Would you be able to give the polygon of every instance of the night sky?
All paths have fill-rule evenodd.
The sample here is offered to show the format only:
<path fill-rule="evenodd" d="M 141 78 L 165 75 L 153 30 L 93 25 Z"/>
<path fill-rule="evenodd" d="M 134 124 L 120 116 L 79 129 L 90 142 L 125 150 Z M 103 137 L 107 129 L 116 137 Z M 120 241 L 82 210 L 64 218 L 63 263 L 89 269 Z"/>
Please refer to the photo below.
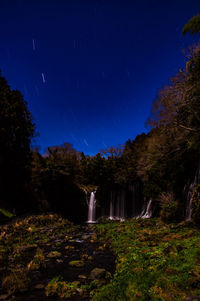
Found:
<path fill-rule="evenodd" d="M 41 146 L 41 153 L 48 146 L 59 145 L 65 142 L 70 142 L 78 150 L 83 151 L 87 154 L 94 155 L 101 149 L 125 143 L 128 138 L 134 139 L 136 135 L 148 130 L 145 126 L 145 122 L 150 113 L 151 105 L 158 91 L 179 69 L 184 67 L 185 59 L 182 50 L 194 41 L 194 37 L 180 35 L 182 28 L 189 19 L 200 12 L 200 0 L 175 0 L 171 1 L 151 0 L 132 1 L 122 0 L 0 0 L 0 68 L 12 89 L 18 89 L 23 93 L 36 124 L 39 137 L 33 140 L 33 145 Z"/>

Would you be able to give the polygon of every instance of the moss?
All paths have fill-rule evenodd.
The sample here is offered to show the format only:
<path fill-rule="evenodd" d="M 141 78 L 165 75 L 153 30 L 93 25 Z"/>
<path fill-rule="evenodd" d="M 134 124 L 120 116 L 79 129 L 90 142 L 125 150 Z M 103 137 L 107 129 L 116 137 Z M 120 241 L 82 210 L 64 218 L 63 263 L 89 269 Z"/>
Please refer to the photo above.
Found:
<path fill-rule="evenodd" d="M 0 208 L 0 213 L 1 213 L 6 217 L 10 218 L 14 217 L 14 214 L 13 214 L 7 210 L 6 210 L 2 208 Z"/>
<path fill-rule="evenodd" d="M 199 280 L 200 274 L 200 257 L 199 253 L 200 243 L 200 232 L 192 223 L 166 224 L 159 219 L 139 220 L 125 221 L 123 224 L 118 222 L 103 224 L 98 224 L 93 226 L 96 230 L 102 241 L 110 245 L 117 257 L 116 264 L 116 271 L 113 278 L 109 284 L 97 288 L 93 293 L 92 300 L 99 301 L 110 300 L 108 301 L 149 300 L 183 300 L 187 298 L 195 299 L 200 297 L 200 284 Z"/>
<path fill-rule="evenodd" d="M 174 193 L 162 193 L 160 196 L 161 209 L 160 214 L 161 220 L 166 223 L 168 223 L 178 221 L 180 220 L 180 212 L 179 203 L 175 198 L 173 194 Z"/>
<path fill-rule="evenodd" d="M 75 267 L 83 267 L 84 265 L 84 261 L 82 260 L 73 260 L 75 261 L 70 261 L 69 264 L 70 266 Z"/>
<path fill-rule="evenodd" d="M 197 225 L 199 226 L 200 224 L 200 186 L 198 183 L 194 189 L 192 199 L 192 218 Z"/>
<path fill-rule="evenodd" d="M 29 282 L 29 280 L 25 272 L 26 271 L 14 271 L 10 273 L 10 274 L 3 278 L 2 283 L 2 287 L 8 294 L 12 294 L 16 292 L 23 292 L 28 290 Z"/>
<path fill-rule="evenodd" d="M 45 257 L 42 250 L 39 248 L 38 248 L 34 257 L 33 260 L 31 260 L 27 267 L 29 271 L 30 270 L 37 270 L 41 268 L 45 268 L 46 267 L 45 258 Z"/>
<path fill-rule="evenodd" d="M 70 298 L 78 292 L 78 289 L 80 282 L 76 281 L 72 282 L 65 282 L 61 276 L 56 276 L 58 277 L 53 278 L 48 284 L 45 289 L 46 296 L 48 297 L 53 296 L 57 296 L 62 299 L 63 298 Z"/>

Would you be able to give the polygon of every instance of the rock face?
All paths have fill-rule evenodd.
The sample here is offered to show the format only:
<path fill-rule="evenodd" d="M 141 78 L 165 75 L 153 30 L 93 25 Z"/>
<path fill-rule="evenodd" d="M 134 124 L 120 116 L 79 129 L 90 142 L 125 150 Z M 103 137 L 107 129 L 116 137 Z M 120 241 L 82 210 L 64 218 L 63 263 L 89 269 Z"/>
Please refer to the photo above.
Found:
<path fill-rule="evenodd" d="M 103 268 L 95 268 L 91 271 L 90 275 L 90 279 L 93 280 L 98 280 L 105 279 L 107 275 L 107 271 Z"/>

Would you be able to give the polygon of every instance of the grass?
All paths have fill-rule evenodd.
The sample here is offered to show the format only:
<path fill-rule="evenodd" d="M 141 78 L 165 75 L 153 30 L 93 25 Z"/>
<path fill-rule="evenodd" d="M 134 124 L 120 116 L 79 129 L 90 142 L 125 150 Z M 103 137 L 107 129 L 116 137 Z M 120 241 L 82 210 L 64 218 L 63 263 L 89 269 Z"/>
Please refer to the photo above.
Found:
<path fill-rule="evenodd" d="M 113 280 L 107 285 L 96 290 L 92 300 L 97 301 L 102 301 L 107 300 L 111 301 L 142 300 L 183 300 L 186 298 L 200 298 L 200 232 L 192 223 L 184 222 L 177 224 L 166 225 L 158 219 L 151 219 L 145 220 L 140 219 L 128 221 L 123 223 L 115 222 L 93 225 L 100 239 L 105 243 L 110 245 L 117 257 L 116 266 L 116 271 Z"/>
<path fill-rule="evenodd" d="M 51 242 L 61 236 L 65 237 L 66 233 L 73 233 L 75 227 L 67 220 L 56 214 L 47 214 L 45 215 L 30 216 L 22 219 L 17 219 L 11 224 L 4 225 L 0 227 L 0 266 L 4 268 L 4 273 L 0 274 L 0 281 L 3 292 L 10 294 L 26 291 L 29 287 L 29 276 L 32 272 L 46 268 L 45 254 L 43 248 L 48 242 L 51 246 Z M 57 251 L 53 251 L 54 255 Z"/>
<path fill-rule="evenodd" d="M 14 214 L 13 214 L 7 210 L 6 210 L 2 208 L 0 208 L 0 213 L 1 213 L 6 217 L 10 218 L 14 217 Z"/>

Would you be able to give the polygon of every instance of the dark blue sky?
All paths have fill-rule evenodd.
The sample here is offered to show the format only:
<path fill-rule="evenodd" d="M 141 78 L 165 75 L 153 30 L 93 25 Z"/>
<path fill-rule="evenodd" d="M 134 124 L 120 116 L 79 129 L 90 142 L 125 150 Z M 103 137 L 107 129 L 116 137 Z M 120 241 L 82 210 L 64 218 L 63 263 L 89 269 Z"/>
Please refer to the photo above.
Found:
<path fill-rule="evenodd" d="M 149 115 L 152 102 L 155 98 L 158 91 L 184 64 L 185 59 L 181 49 L 192 43 L 195 38 L 181 35 L 181 30 L 185 23 L 194 15 L 200 12 L 200 0 L 175 0 L 171 1 L 149 0 L 133 1 L 121 0 L 0 0 L 0 68 L 7 79 L 12 88 L 20 90 L 29 104 L 29 108 L 33 115 L 40 137 L 36 139 L 35 144 L 40 145 L 42 151 L 48 146 L 59 145 L 66 141 L 72 143 L 76 149 L 92 155 L 104 148 L 124 143 L 128 138 L 134 139 L 137 134 L 147 131 L 144 124 Z"/>

